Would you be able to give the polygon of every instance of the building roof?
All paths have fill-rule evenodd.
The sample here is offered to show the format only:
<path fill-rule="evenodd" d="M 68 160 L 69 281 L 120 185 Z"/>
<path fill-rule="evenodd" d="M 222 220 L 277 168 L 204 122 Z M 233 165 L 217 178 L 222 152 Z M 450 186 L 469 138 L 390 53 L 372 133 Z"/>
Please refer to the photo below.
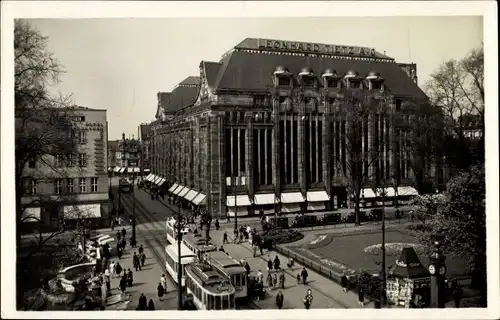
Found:
<path fill-rule="evenodd" d="M 190 76 L 184 80 L 177 86 L 173 89 L 166 105 L 164 109 L 165 112 L 172 112 L 191 105 L 195 103 L 198 95 L 200 84 L 200 77 Z"/>
<path fill-rule="evenodd" d="M 118 150 L 119 140 L 109 140 L 108 143 L 108 149 L 112 152 L 114 153 L 115 152 Z"/>
<path fill-rule="evenodd" d="M 165 111 L 167 107 L 169 99 L 172 93 L 170 92 L 158 92 L 157 95 L 158 100 L 158 104 L 157 111 L 155 117 L 158 118 L 161 116 L 160 112 Z"/>
<path fill-rule="evenodd" d="M 216 90 L 259 91 L 268 91 L 272 84 L 272 75 L 277 66 L 284 65 L 295 77 L 305 67 L 311 68 L 319 79 L 324 69 L 335 69 L 340 76 L 351 70 L 355 70 L 363 77 L 372 71 L 378 72 L 385 82 L 386 88 L 396 96 L 408 96 L 419 99 L 427 98 L 425 94 L 407 75 L 397 63 L 368 60 L 345 59 L 332 57 L 309 56 L 268 53 L 261 53 L 238 51 L 233 51 L 222 58 L 215 82 L 207 76 L 207 80 L 210 86 Z"/>

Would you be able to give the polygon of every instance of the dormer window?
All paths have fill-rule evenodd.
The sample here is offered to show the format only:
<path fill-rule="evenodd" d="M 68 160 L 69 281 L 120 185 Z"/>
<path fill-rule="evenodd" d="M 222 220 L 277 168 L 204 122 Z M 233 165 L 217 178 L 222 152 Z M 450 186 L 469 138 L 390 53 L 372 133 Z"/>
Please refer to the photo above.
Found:
<path fill-rule="evenodd" d="M 338 88 L 339 80 L 337 79 L 332 78 L 327 78 L 329 79 L 326 79 L 328 89 L 329 88 Z"/>
<path fill-rule="evenodd" d="M 286 67 L 282 66 L 278 66 L 274 71 L 275 83 L 276 86 L 284 87 L 286 86 L 287 87 L 291 86 L 291 74 Z"/>
<path fill-rule="evenodd" d="M 347 88 L 352 89 L 360 89 L 361 87 L 361 80 L 362 80 L 359 76 L 358 72 L 357 72 L 353 70 L 350 70 L 345 74 L 344 79 L 346 83 Z"/>
<path fill-rule="evenodd" d="M 312 69 L 308 67 L 304 67 L 299 74 L 299 78 L 300 76 L 302 86 L 307 87 L 316 87 L 316 78 L 314 74 Z"/>
<path fill-rule="evenodd" d="M 339 82 L 340 78 L 337 74 L 335 70 L 329 69 L 325 69 L 322 75 L 324 88 L 339 88 L 340 80 Z"/>
<path fill-rule="evenodd" d="M 366 76 L 366 79 L 368 84 L 369 90 L 374 91 L 380 91 L 384 89 L 383 83 L 383 79 L 378 72 L 372 71 Z"/>

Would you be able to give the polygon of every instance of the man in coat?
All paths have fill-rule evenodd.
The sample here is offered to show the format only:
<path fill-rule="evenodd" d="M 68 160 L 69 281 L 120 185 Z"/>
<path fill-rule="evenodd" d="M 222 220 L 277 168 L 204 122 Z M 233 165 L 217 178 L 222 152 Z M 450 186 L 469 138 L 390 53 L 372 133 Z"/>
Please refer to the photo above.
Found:
<path fill-rule="evenodd" d="M 276 305 L 278 309 L 282 309 L 284 300 L 284 297 L 281 291 L 282 290 L 280 290 L 277 295 L 276 298 Z"/>

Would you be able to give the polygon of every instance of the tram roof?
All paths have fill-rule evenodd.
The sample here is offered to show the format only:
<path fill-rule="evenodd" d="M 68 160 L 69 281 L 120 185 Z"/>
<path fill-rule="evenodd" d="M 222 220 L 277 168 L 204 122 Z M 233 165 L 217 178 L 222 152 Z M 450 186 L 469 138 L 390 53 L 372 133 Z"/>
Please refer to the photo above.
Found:
<path fill-rule="evenodd" d="M 216 248 L 215 244 L 214 246 L 209 240 L 209 244 L 207 247 L 206 243 L 206 239 L 204 237 L 190 233 L 191 234 L 184 235 L 182 239 L 194 247 L 198 248 L 202 250 L 211 249 Z"/>
<path fill-rule="evenodd" d="M 192 263 L 194 264 L 187 265 L 186 268 L 187 273 L 198 282 L 200 282 L 203 286 L 203 288 L 214 294 L 230 294 L 235 292 L 234 287 L 230 284 L 230 279 L 221 272 L 207 264 L 199 263 Z"/>
<path fill-rule="evenodd" d="M 178 259 L 178 245 L 177 243 L 175 244 L 167 245 L 165 248 L 166 253 L 171 256 L 174 260 Z M 181 259 L 188 258 L 195 258 L 196 256 L 189 248 L 182 243 L 181 244 Z"/>
<path fill-rule="evenodd" d="M 226 272 L 231 275 L 233 274 L 246 272 L 245 268 L 237 261 L 224 252 L 220 251 L 211 252 L 207 253 L 209 256 L 208 262 L 213 265 L 222 269 Z"/>

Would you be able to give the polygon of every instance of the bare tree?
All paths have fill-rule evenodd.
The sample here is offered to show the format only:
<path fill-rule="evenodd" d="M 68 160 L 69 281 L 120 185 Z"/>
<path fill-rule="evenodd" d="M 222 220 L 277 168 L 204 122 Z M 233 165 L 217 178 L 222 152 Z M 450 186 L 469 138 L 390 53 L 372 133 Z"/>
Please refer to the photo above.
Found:
<path fill-rule="evenodd" d="M 349 196 L 354 197 L 355 207 L 355 225 L 361 224 L 359 215 L 362 188 L 367 185 L 372 185 L 374 181 L 385 180 L 376 176 L 381 173 L 379 169 L 385 167 L 385 162 L 382 158 L 383 153 L 391 150 L 391 145 L 387 143 L 388 133 L 394 120 L 387 93 L 373 92 L 345 90 L 334 113 L 336 130 L 340 136 L 340 148 L 341 152 L 334 161 L 339 164 L 340 170 L 348 184 Z M 385 143 L 378 143 L 382 128 L 375 123 L 383 123 L 385 127 Z M 373 130 L 378 130 L 379 135 L 372 135 Z"/>

